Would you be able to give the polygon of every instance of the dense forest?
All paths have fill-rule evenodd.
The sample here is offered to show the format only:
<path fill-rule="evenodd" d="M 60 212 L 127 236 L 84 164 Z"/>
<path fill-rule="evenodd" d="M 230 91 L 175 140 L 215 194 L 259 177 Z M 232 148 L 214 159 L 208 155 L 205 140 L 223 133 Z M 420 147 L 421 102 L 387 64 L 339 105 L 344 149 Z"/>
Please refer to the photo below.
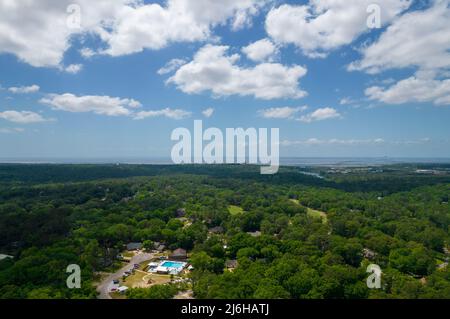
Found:
<path fill-rule="evenodd" d="M 95 284 L 99 273 L 114 268 L 115 258 L 127 242 L 142 242 L 149 247 L 155 242 L 162 242 L 170 249 L 183 248 L 189 252 L 189 260 L 194 268 L 190 276 L 194 298 L 450 298 L 450 273 L 448 249 L 450 241 L 450 166 L 438 166 L 439 174 L 418 174 L 417 170 L 431 168 L 411 165 L 396 165 L 373 169 L 331 170 L 323 167 L 315 168 L 284 167 L 274 176 L 259 176 L 259 167 L 244 165 L 202 166 L 109 165 L 0 165 L 0 253 L 14 256 L 0 261 L 0 298 L 96 298 Z M 177 287 L 171 285 L 131 290 L 128 298 L 172 298 L 177 292 Z M 79 264 L 82 271 L 82 289 L 67 289 L 65 268 L 70 264 Z M 368 289 L 366 267 L 375 262 L 383 271 L 381 289 Z M 191 222 L 186 226 L 177 217 L 177 211 L 182 208 Z M 238 267 L 228 272 L 225 266 L 228 260 L 236 260 Z M 241 208 L 239 213 L 230 213 L 230 207 Z M 220 228 L 221 232 L 211 233 L 213 227 Z M 321 177 L 305 174 L 305 169 Z M 322 212 L 318 217 L 310 212 Z"/>

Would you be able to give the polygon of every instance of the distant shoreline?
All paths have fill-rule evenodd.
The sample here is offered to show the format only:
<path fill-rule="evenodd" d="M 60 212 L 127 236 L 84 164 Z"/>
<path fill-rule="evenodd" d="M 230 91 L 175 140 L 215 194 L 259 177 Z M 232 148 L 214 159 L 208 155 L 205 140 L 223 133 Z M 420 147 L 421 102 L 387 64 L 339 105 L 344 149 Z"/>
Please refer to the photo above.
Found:
<path fill-rule="evenodd" d="M 359 158 L 355 157 L 281 157 L 280 162 L 281 166 L 339 166 L 343 167 L 354 166 L 376 166 L 402 164 L 450 164 L 450 158 L 431 158 L 401 157 L 397 158 L 393 157 L 363 157 Z M 168 158 L 139 158 L 134 158 L 44 158 L 0 158 L 0 164 L 23 164 L 34 165 L 32 164 L 63 165 L 115 165 L 119 164 L 126 165 L 176 165 Z"/>

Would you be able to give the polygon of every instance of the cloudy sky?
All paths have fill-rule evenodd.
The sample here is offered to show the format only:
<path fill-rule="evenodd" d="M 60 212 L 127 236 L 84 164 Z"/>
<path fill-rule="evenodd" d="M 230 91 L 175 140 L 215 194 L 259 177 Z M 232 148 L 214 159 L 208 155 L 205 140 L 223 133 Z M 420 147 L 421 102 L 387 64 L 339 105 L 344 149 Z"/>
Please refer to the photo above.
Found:
<path fill-rule="evenodd" d="M 155 1 L 127 0 L 0 0 L 0 158 L 67 157 L 71 158 L 108 157 L 168 157 L 173 143 L 170 139 L 171 131 L 178 127 L 193 128 L 194 119 L 202 119 L 205 127 L 232 128 L 280 128 L 281 155 L 306 157 L 329 156 L 450 157 L 450 15 L 449 0 L 378 0 L 375 7 L 372 0 L 314 0 L 292 1 L 270 0 L 177 0 Z"/>

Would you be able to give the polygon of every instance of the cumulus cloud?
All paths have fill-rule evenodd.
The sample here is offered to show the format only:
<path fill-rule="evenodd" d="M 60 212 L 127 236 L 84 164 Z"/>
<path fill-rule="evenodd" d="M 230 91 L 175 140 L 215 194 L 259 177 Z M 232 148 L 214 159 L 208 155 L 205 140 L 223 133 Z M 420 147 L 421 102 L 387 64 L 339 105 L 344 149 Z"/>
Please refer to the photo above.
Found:
<path fill-rule="evenodd" d="M 116 97 L 104 96 L 77 96 L 73 94 L 67 93 L 59 95 L 57 94 L 52 94 L 40 100 L 40 103 L 50 106 L 54 109 L 76 113 L 85 112 L 92 112 L 99 115 L 118 116 L 127 116 L 131 114 L 133 109 L 141 107 L 140 102 L 132 99 L 124 99 Z"/>
<path fill-rule="evenodd" d="M 174 71 L 183 65 L 186 64 L 186 61 L 182 59 L 173 59 L 167 63 L 163 68 L 159 69 L 157 73 L 160 75 L 164 75 L 170 73 Z"/>
<path fill-rule="evenodd" d="M 37 85 L 32 85 L 30 86 L 12 87 L 9 88 L 8 91 L 14 94 L 24 94 L 35 93 L 39 91 L 40 89 L 41 88 Z"/>
<path fill-rule="evenodd" d="M 160 49 L 174 42 L 189 42 L 206 40 L 212 36 L 212 29 L 219 25 L 229 25 L 235 30 L 250 24 L 253 16 L 257 14 L 267 1 L 263 0 L 221 0 L 168 0 L 163 4 L 145 2 L 141 0 L 77 0 L 75 6 L 73 0 L 41 0 L 39 1 L 0 1 L 0 53 L 10 53 L 15 55 L 22 61 L 36 67 L 62 67 L 64 54 L 70 48 L 72 36 L 87 34 L 97 35 L 105 45 L 105 49 L 99 52 L 85 50 L 81 53 L 86 57 L 99 53 L 117 56 L 139 52 L 145 49 Z"/>
<path fill-rule="evenodd" d="M 76 74 L 80 72 L 82 70 L 83 66 L 82 64 L 72 64 L 62 69 L 64 70 L 64 71 L 71 74 Z"/>
<path fill-rule="evenodd" d="M 202 113 L 206 118 L 210 118 L 213 114 L 215 110 L 213 109 L 215 108 L 209 108 L 205 109 Z"/>
<path fill-rule="evenodd" d="M 84 96 L 79 96 L 69 93 L 63 94 L 51 94 L 40 100 L 40 103 L 50 106 L 52 109 L 57 110 L 75 113 L 82 113 L 91 112 L 98 115 L 115 116 L 127 116 L 139 120 L 147 118 L 164 117 L 177 120 L 186 118 L 190 116 L 192 112 L 190 112 L 179 109 L 166 108 L 161 110 L 139 111 L 142 106 L 140 102 L 133 99 L 105 96 L 88 95 Z"/>
<path fill-rule="evenodd" d="M 301 49 L 304 54 L 312 58 L 325 57 L 330 51 L 351 43 L 363 33 L 368 31 L 367 22 L 369 15 L 367 11 L 369 5 L 373 4 L 374 0 L 311 0 L 305 5 L 295 5 L 285 4 L 271 10 L 266 19 L 266 30 L 269 36 L 277 43 L 294 45 Z M 382 24 L 387 25 L 402 12 L 410 6 L 413 1 L 407 0 L 376 0 L 381 10 Z"/>
<path fill-rule="evenodd" d="M 140 120 L 147 118 L 161 117 L 165 117 L 176 120 L 179 120 L 187 118 L 191 116 L 191 112 L 185 111 L 180 109 L 176 109 L 167 108 L 160 110 L 143 111 L 136 113 L 133 119 Z"/>
<path fill-rule="evenodd" d="M 250 44 L 242 49 L 242 52 L 251 60 L 257 62 L 273 61 L 274 57 L 279 51 L 277 47 L 273 43 L 273 42 L 268 39 L 263 39 Z"/>
<path fill-rule="evenodd" d="M 390 104 L 401 104 L 411 102 L 429 102 L 439 105 L 450 105 L 450 81 L 448 77 L 450 66 L 450 24 L 449 0 L 437 1 L 427 10 L 408 12 L 392 23 L 376 42 L 362 49 L 362 59 L 349 65 L 348 69 L 352 71 L 357 70 L 366 72 L 370 74 L 379 73 L 385 70 L 411 68 L 416 70 L 415 74 L 388 87 L 376 86 L 369 87 L 365 92 L 369 99 L 376 100 Z"/>
<path fill-rule="evenodd" d="M 365 92 L 369 99 L 383 102 L 389 104 L 401 104 L 411 102 L 415 102 L 419 103 L 430 102 L 439 105 L 450 105 L 450 79 L 438 80 L 426 77 L 421 77 L 420 72 L 419 74 L 400 81 L 392 86 L 386 88 L 378 86 L 374 86 L 367 89 Z"/>
<path fill-rule="evenodd" d="M 51 119 L 47 119 L 43 117 L 39 114 L 34 112 L 28 111 L 21 111 L 7 110 L 9 111 L 0 112 L 0 119 L 3 119 L 11 122 L 23 124 L 39 123 L 41 122 L 52 121 Z"/>
<path fill-rule="evenodd" d="M 378 73 L 390 69 L 398 69 L 411 67 L 415 67 L 426 70 L 433 69 L 446 68 L 450 67 L 450 11 L 448 8 L 448 0 L 443 1 L 436 1 L 435 5 L 428 9 L 423 11 L 415 11 L 407 13 L 395 20 L 380 37 L 377 41 L 361 50 L 362 55 L 362 59 L 353 63 L 349 66 L 349 70 L 361 70 L 370 73 Z"/>
<path fill-rule="evenodd" d="M 259 112 L 262 117 L 269 119 L 291 119 L 300 112 L 302 112 L 309 108 L 307 106 L 303 106 L 301 107 L 280 107 L 272 108 L 261 110 Z"/>
<path fill-rule="evenodd" d="M 263 63 L 250 68 L 240 67 L 237 63 L 240 58 L 239 54 L 226 55 L 230 47 L 224 46 L 206 45 L 197 52 L 192 61 L 180 67 L 172 77 L 170 77 L 167 83 L 176 85 L 178 89 L 189 94 L 199 94 L 209 90 L 216 96 L 227 96 L 231 95 L 252 96 L 259 99 L 294 98 L 300 98 L 305 96 L 307 93 L 299 88 L 299 81 L 307 72 L 306 68 L 298 65 L 286 66 L 276 63 Z"/>
<path fill-rule="evenodd" d="M 10 53 L 15 55 L 22 61 L 36 67 L 61 67 L 64 54 L 71 45 L 70 41 L 72 36 L 86 32 L 95 32 L 102 33 L 103 28 L 100 23 L 104 21 L 106 26 L 106 21 L 116 16 L 132 0 L 100 0 L 96 1 L 82 0 L 77 0 L 81 13 L 81 24 L 79 28 L 73 27 L 76 25 L 68 23 L 69 19 L 77 20 L 77 11 L 68 12 L 69 5 L 74 2 L 70 0 L 61 0 L 57 1 L 47 0 L 39 1 L 0 1 L 0 53 Z"/>
<path fill-rule="evenodd" d="M 228 23 L 236 30 L 250 24 L 251 17 L 257 14 L 267 1 L 249 0 L 236 1 L 232 0 L 168 0 L 165 7 L 155 3 L 131 7 L 131 6 L 121 12 L 111 32 L 105 37 L 109 45 L 105 53 L 115 56 L 139 52 L 145 49 L 160 49 L 172 42 L 187 42 L 202 41 L 211 37 L 211 29 L 218 25 L 224 25 Z"/>
<path fill-rule="evenodd" d="M 307 123 L 309 123 L 317 121 L 321 121 L 330 119 L 341 118 L 341 116 L 336 109 L 335 109 L 327 107 L 326 108 L 322 108 L 318 109 L 313 112 L 306 115 L 299 117 L 299 121 Z"/>

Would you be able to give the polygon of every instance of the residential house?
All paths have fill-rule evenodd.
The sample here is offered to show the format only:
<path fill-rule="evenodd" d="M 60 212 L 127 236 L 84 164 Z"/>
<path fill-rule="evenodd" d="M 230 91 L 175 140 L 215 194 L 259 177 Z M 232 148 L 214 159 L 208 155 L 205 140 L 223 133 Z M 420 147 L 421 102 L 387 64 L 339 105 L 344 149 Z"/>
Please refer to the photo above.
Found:
<path fill-rule="evenodd" d="M 139 242 L 133 242 L 135 243 L 130 243 L 126 245 L 126 249 L 129 251 L 134 251 L 139 250 L 143 248 L 143 244 Z"/>
<path fill-rule="evenodd" d="M 169 259 L 174 260 L 186 260 L 187 258 L 187 251 L 183 249 L 179 248 L 174 251 L 173 252 L 169 257 Z"/>

